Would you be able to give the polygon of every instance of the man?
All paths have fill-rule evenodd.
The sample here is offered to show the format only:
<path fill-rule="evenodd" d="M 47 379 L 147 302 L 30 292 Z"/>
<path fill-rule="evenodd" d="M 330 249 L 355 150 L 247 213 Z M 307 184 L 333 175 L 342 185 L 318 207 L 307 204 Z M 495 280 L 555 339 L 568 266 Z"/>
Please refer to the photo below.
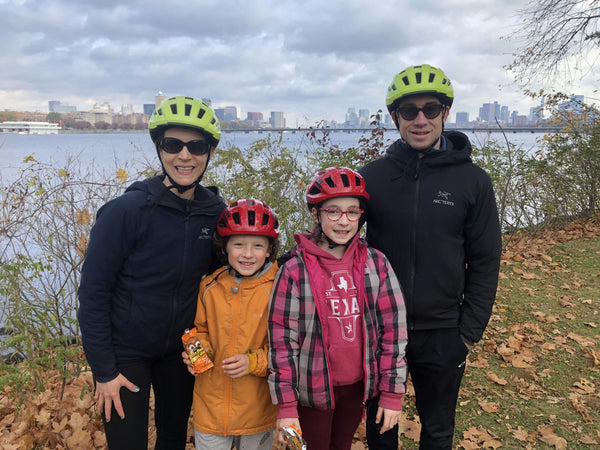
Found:
<path fill-rule="evenodd" d="M 444 125 L 454 98 L 453 88 L 449 79 L 440 69 L 427 65 L 409 67 L 395 76 L 388 90 L 386 104 L 393 120 L 400 133 L 400 138 L 387 149 L 386 155 L 361 169 L 370 198 L 367 208 L 367 239 L 370 244 L 384 252 L 389 259 L 401 283 L 405 296 L 408 330 L 407 363 L 415 391 L 416 405 L 422 426 L 420 449 L 452 449 L 456 404 L 469 346 L 480 340 L 489 320 L 496 292 L 501 251 L 501 236 L 494 193 L 490 177 L 470 160 L 471 146 L 467 137 L 456 131 L 444 132 Z M 375 419 L 377 405 L 375 401 L 368 405 L 367 436 L 369 449 L 397 449 L 398 428 L 380 434 Z"/>

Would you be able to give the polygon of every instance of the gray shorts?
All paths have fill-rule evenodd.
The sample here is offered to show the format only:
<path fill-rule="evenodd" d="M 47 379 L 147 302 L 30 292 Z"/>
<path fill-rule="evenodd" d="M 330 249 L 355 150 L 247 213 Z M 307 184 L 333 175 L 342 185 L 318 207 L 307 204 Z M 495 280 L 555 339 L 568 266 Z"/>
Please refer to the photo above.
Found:
<path fill-rule="evenodd" d="M 273 429 L 256 434 L 232 436 L 224 436 L 202 433 L 195 429 L 195 446 L 196 450 L 231 450 L 235 444 L 236 450 L 271 450 L 272 446 L 274 429 Z"/>

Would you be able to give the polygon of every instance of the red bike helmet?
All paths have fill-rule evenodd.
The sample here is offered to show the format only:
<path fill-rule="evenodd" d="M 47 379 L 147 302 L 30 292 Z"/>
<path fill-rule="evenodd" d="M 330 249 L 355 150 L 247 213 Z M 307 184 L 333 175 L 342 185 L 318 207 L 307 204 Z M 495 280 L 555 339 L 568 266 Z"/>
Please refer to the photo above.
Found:
<path fill-rule="evenodd" d="M 309 209 L 313 206 L 317 205 L 331 198 L 348 196 L 361 198 L 365 200 L 369 200 L 369 195 L 366 190 L 364 178 L 357 172 L 351 169 L 344 167 L 331 167 L 323 170 L 313 177 L 307 190 L 306 194 L 306 198 Z"/>
<path fill-rule="evenodd" d="M 234 235 L 257 235 L 278 238 L 279 234 L 279 222 L 275 213 L 270 207 L 261 201 L 250 198 L 232 202 L 223 211 L 217 223 L 217 232 L 219 236 L 224 237 Z"/>

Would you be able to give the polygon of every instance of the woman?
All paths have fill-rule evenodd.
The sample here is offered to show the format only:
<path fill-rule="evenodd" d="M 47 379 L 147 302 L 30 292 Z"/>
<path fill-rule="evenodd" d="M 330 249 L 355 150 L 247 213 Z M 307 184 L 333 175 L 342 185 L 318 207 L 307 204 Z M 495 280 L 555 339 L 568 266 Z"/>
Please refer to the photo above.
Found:
<path fill-rule="evenodd" d="M 212 109 L 202 101 L 191 97 L 178 96 L 164 100 L 152 115 L 149 124 L 150 135 L 156 147 L 164 175 L 133 183 L 124 194 L 104 205 L 98 212 L 83 265 L 79 294 L 80 306 L 78 314 L 84 349 L 95 379 L 95 398 L 102 413 L 109 449 L 148 449 L 148 412 L 151 387 L 155 397 L 156 449 L 184 449 L 194 381 L 181 359 L 181 335 L 185 329 L 193 326 L 199 283 L 203 275 L 212 271 L 215 265 L 211 247 L 211 239 L 218 218 L 225 205 L 216 187 L 203 187 L 200 182 L 221 136 L 219 123 Z"/>

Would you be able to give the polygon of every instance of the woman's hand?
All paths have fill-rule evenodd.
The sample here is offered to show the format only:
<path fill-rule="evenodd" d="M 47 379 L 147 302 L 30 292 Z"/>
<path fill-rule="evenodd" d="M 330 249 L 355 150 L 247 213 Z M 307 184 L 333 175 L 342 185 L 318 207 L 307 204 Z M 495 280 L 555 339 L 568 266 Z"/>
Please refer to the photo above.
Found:
<path fill-rule="evenodd" d="M 96 382 L 96 388 L 94 396 L 100 410 L 104 415 L 105 419 L 108 423 L 111 419 L 111 413 L 113 405 L 121 420 L 125 418 L 124 412 L 120 398 L 120 390 L 123 386 L 133 392 L 139 392 L 139 387 L 138 387 L 121 374 L 119 374 L 116 378 L 108 382 Z"/>

